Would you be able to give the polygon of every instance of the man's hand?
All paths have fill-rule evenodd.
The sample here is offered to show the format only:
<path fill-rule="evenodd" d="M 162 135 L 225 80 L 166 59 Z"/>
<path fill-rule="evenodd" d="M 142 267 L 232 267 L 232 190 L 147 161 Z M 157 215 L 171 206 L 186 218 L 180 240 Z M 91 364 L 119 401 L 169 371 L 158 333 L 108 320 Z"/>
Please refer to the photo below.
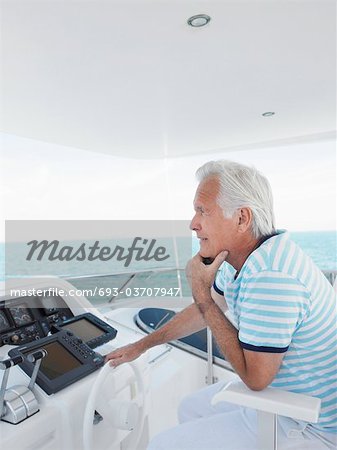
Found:
<path fill-rule="evenodd" d="M 138 342 L 134 342 L 136 343 L 130 344 L 115 350 L 106 355 L 105 362 L 111 361 L 109 366 L 116 367 L 123 363 L 127 362 L 132 361 L 139 357 L 144 351 Z"/>
<path fill-rule="evenodd" d="M 211 296 L 211 289 L 218 270 L 227 257 L 229 251 L 223 251 L 219 253 L 211 264 L 205 265 L 202 257 L 199 253 L 192 258 L 187 264 L 186 269 L 186 275 L 192 290 L 192 293 L 195 303 L 199 304 L 202 303 L 207 303 L 208 301 L 212 301 Z"/>

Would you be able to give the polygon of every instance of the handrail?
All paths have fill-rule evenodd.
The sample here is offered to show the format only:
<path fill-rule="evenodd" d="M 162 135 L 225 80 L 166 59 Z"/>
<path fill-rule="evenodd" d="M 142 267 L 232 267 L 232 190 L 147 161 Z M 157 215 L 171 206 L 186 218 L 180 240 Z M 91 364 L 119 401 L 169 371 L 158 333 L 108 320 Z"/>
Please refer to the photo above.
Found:
<path fill-rule="evenodd" d="M 147 269 L 143 269 L 127 271 L 109 273 L 105 274 L 93 274 L 79 275 L 67 276 L 63 277 L 69 280 L 75 279 L 96 278 L 100 278 L 113 276 L 126 275 L 140 274 L 145 273 L 149 273 L 153 272 L 154 273 L 179 271 L 183 271 L 186 269 L 184 268 L 171 267 L 163 268 L 159 268 L 153 267 L 155 268 Z"/>
<path fill-rule="evenodd" d="M 113 276 L 126 275 L 149 273 L 153 272 L 154 273 L 180 271 L 185 271 L 185 268 L 173 267 L 161 268 L 155 267 L 148 269 L 143 269 L 127 271 L 115 272 L 104 274 L 99 273 L 99 274 L 74 275 L 70 276 L 63 277 L 69 280 L 74 279 L 78 279 L 93 278 L 100 277 L 100 278 Z M 335 280 L 337 276 L 337 270 L 332 269 L 330 270 L 326 269 L 322 269 L 323 274 L 330 280 L 331 279 Z"/>
<path fill-rule="evenodd" d="M 161 267 L 154 267 L 150 269 L 141 269 L 130 271 L 115 272 L 111 273 L 99 274 L 75 275 L 62 277 L 71 282 L 75 280 L 92 280 L 96 278 L 101 279 L 106 279 L 110 277 L 127 276 L 126 280 L 120 280 L 121 286 L 117 291 L 125 291 L 125 287 L 129 285 L 139 275 L 148 274 L 147 278 L 140 281 L 144 284 L 152 275 L 155 275 L 169 273 L 176 273 L 178 285 L 181 285 L 181 280 L 179 284 L 179 276 L 181 272 L 185 272 L 185 269 L 170 266 L 165 268 Z M 332 286 L 336 285 L 337 274 L 337 270 L 322 270 L 323 273 Z M 183 299 L 185 295 L 191 296 L 190 290 L 188 288 L 186 279 L 185 291 L 181 287 L 179 299 Z M 106 306 L 111 306 L 120 297 L 119 293 L 113 295 L 108 301 Z M 101 303 L 100 306 L 104 306 Z"/>
<path fill-rule="evenodd" d="M 119 291 L 120 291 L 128 286 L 136 275 L 135 273 L 133 274 L 131 274 L 125 283 L 120 287 Z M 114 294 L 108 301 L 108 303 L 110 303 L 118 298 L 119 294 Z"/>

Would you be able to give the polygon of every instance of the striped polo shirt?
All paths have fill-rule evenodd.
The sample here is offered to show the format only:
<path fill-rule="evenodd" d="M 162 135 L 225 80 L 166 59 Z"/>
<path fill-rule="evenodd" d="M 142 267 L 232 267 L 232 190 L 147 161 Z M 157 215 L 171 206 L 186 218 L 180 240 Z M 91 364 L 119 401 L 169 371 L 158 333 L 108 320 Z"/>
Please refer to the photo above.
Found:
<path fill-rule="evenodd" d="M 337 319 L 336 296 L 332 287 L 322 273 L 309 257 L 290 239 L 288 232 L 278 231 L 276 235 L 268 239 L 249 255 L 237 277 L 235 269 L 225 261 L 218 273 L 214 285 L 215 291 L 225 296 L 230 316 L 236 325 L 241 346 L 245 349 L 261 352 L 285 353 L 280 369 L 271 386 L 320 398 L 322 402 L 321 410 L 318 424 L 312 426 L 321 431 L 329 431 L 337 433 Z"/>

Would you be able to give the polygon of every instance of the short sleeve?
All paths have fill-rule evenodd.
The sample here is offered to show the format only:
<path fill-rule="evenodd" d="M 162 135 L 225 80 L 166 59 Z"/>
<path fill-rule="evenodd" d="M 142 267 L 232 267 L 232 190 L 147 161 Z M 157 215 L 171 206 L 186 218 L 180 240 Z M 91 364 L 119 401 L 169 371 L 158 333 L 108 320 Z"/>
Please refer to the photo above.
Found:
<path fill-rule="evenodd" d="M 213 285 L 214 290 L 220 295 L 224 295 L 226 283 L 228 281 L 228 277 L 233 275 L 231 274 L 236 272 L 233 268 L 231 271 L 231 266 L 225 262 L 224 262 L 218 271 L 215 279 Z"/>
<path fill-rule="evenodd" d="M 292 340 L 292 337 L 309 311 L 310 303 L 310 295 L 302 284 L 297 280 L 281 272 L 269 271 L 263 271 L 250 277 L 241 285 L 241 293 L 239 305 L 239 318 L 238 322 L 239 328 L 239 339 L 241 346 L 245 349 L 262 352 L 280 353 L 286 352 Z"/>

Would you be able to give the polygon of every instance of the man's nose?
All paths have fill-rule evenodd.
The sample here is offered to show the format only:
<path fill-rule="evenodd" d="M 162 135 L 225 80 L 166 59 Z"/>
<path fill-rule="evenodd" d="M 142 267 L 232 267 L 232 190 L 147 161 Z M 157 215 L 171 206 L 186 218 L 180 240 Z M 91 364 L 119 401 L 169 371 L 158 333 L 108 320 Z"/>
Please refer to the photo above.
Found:
<path fill-rule="evenodd" d="M 200 229 L 200 225 L 197 219 L 197 215 L 194 215 L 194 216 L 191 221 L 189 226 L 192 231 L 198 231 Z"/>

